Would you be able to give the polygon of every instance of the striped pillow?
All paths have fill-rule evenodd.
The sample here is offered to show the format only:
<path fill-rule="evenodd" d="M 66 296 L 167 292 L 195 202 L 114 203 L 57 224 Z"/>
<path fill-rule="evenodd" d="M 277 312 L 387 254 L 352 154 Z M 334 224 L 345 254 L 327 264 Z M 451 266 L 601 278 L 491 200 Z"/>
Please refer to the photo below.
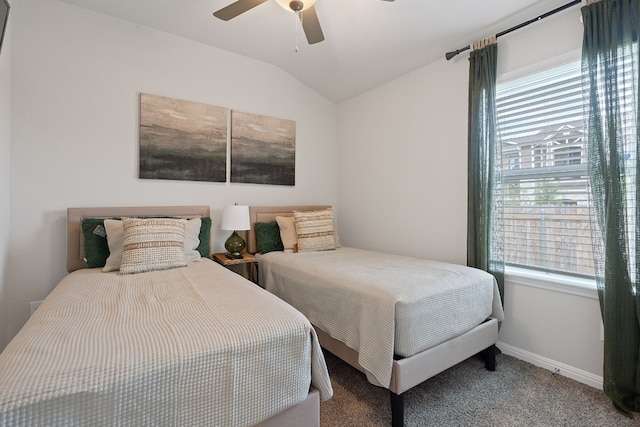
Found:
<path fill-rule="evenodd" d="M 121 274 L 131 274 L 187 266 L 187 261 L 184 254 L 184 243 L 186 224 L 186 219 L 160 218 L 123 218 L 122 222 L 124 230 L 124 246 L 120 270 Z"/>
<path fill-rule="evenodd" d="M 332 209 L 330 208 L 325 210 L 304 212 L 294 211 L 295 227 L 297 235 L 298 247 L 298 252 L 332 250 L 336 249 L 336 244 L 334 234 L 334 226 Z"/>

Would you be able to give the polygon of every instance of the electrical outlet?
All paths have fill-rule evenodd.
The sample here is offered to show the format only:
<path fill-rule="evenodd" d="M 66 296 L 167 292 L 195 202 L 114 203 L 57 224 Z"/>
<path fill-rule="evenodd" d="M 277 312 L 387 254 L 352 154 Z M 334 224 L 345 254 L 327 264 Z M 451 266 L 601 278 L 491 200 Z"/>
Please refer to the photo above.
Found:
<path fill-rule="evenodd" d="M 29 303 L 29 316 L 30 318 L 33 314 L 38 308 L 42 302 L 43 301 L 34 301 Z"/>

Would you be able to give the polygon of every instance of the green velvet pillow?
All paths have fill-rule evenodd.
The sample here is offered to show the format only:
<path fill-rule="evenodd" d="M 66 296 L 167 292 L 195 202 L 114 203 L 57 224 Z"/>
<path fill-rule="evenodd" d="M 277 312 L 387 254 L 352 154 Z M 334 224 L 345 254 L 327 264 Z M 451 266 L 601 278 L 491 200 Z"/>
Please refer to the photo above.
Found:
<path fill-rule="evenodd" d="M 210 247 L 211 233 L 211 217 L 202 217 L 201 220 L 202 221 L 199 235 L 199 239 L 200 243 L 197 249 L 201 256 L 208 259 L 211 255 Z"/>
<path fill-rule="evenodd" d="M 107 259 L 110 253 L 108 246 L 106 235 L 106 231 L 104 227 L 104 218 L 82 218 L 81 225 L 84 238 L 84 245 L 85 259 L 89 268 L 93 268 L 104 267 Z"/>
<path fill-rule="evenodd" d="M 255 224 L 255 228 L 257 251 L 260 253 L 267 253 L 275 251 L 284 251 L 284 246 L 280 234 L 280 230 L 276 221 L 266 223 L 256 222 Z"/>

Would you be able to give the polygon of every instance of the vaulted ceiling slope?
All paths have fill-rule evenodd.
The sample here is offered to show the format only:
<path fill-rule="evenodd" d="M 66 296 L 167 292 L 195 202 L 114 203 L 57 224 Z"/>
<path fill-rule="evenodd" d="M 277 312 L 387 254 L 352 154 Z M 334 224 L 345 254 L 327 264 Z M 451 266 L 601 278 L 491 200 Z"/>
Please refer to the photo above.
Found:
<path fill-rule="evenodd" d="M 275 65 L 292 75 L 331 101 L 338 103 L 443 57 L 445 52 L 465 46 L 474 40 L 488 36 L 565 4 L 568 0 L 397 0 L 393 1 L 371 0 L 317 0 L 315 7 L 325 38 L 324 42 L 308 45 L 294 12 L 285 10 L 274 0 L 269 0 L 229 21 L 223 21 L 213 17 L 212 13 L 234 2 L 234 0 L 61 0 L 68 3 L 206 44 Z"/>

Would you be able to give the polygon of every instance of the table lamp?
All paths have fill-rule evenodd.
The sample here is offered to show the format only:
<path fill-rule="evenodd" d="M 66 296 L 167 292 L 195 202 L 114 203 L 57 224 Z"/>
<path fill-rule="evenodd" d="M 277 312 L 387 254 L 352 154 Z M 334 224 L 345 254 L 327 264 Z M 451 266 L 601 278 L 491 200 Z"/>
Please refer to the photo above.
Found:
<path fill-rule="evenodd" d="M 250 230 L 249 207 L 236 204 L 232 206 L 224 206 L 221 224 L 221 230 L 234 231 L 226 241 L 225 246 L 227 252 L 226 256 L 230 259 L 241 259 L 242 257 L 241 253 L 245 249 L 246 245 L 245 241 L 238 235 L 237 231 Z"/>

